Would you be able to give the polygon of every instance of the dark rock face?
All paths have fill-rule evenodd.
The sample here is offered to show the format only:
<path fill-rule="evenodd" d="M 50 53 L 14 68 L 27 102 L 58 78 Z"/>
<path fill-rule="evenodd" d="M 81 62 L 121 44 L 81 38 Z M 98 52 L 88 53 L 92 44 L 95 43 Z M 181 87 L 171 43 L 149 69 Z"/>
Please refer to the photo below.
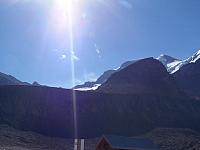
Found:
<path fill-rule="evenodd" d="M 63 90 L 51 88 L 36 86 L 2 86 L 0 89 L 0 122 L 7 124 L 20 129 L 34 131 L 48 135 L 57 135 L 62 136 L 64 132 L 67 135 L 72 135 L 73 131 L 73 122 L 72 118 L 73 114 L 72 109 L 68 109 L 72 107 L 72 101 L 70 101 L 71 97 L 72 97 L 70 92 L 64 92 Z"/>
<path fill-rule="evenodd" d="M 146 59 L 140 60 L 116 73 L 111 76 L 106 83 L 99 87 L 98 91 L 102 92 L 111 93 L 132 94 L 154 94 L 158 95 L 169 94 L 178 94 L 179 91 L 174 83 L 175 83 L 173 79 L 168 73 L 166 69 L 158 60 L 152 58 L 148 58 Z"/>
<path fill-rule="evenodd" d="M 200 101 L 193 100 L 184 96 L 182 97 L 169 96 L 139 95 L 130 95 L 108 94 L 93 92 L 76 92 L 77 112 L 78 136 L 81 137 L 95 137 L 100 136 L 103 134 L 112 134 L 130 136 L 137 135 L 148 131 L 156 127 L 175 127 L 190 128 L 200 130 L 199 124 L 200 122 Z M 44 87 L 36 86 L 6 86 L 4 87 L 0 87 L 0 124 L 7 124 L 18 129 L 32 131 L 50 136 L 65 137 L 72 138 L 74 135 L 73 112 L 73 104 L 72 91 L 68 90 Z"/>
<path fill-rule="evenodd" d="M 184 90 L 186 92 L 195 96 L 200 96 L 200 60 L 198 60 L 194 63 L 191 63 L 183 66 L 180 70 L 175 73 L 174 76 L 180 88 Z"/>

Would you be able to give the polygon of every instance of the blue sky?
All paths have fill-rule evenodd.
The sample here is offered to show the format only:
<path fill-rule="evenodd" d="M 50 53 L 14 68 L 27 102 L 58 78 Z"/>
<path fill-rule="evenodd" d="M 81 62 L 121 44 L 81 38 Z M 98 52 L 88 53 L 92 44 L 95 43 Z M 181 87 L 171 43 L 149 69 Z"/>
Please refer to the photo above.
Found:
<path fill-rule="evenodd" d="M 116 68 L 125 61 L 152 56 L 156 57 L 163 53 L 182 59 L 187 58 L 200 48 L 200 0 L 74 0 L 73 5 L 73 14 L 74 52 L 73 56 L 75 64 L 75 78 L 76 84 L 89 80 L 94 80 L 107 69 Z M 42 84 L 53 86 L 70 88 L 72 84 L 71 76 L 70 45 L 68 22 L 68 18 L 64 15 L 65 11 L 60 5 L 56 5 L 56 0 L 0 0 L 0 71 L 14 76 L 23 81 L 31 82 L 36 81 Z"/>

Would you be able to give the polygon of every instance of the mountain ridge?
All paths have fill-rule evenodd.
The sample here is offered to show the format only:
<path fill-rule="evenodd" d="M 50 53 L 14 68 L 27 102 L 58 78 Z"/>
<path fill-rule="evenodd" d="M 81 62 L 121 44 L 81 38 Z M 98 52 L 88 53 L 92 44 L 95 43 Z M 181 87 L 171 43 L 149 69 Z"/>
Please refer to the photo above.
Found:
<path fill-rule="evenodd" d="M 170 92 L 170 94 L 175 93 L 179 93 L 179 90 L 175 83 L 173 79 L 167 71 L 163 64 L 158 60 L 152 57 L 148 58 L 147 58 L 139 60 L 138 61 L 115 73 L 104 83 L 96 90 L 98 91 L 110 93 L 120 93 L 131 94 L 129 93 L 136 94 L 156 94 L 156 95 Z"/>
<path fill-rule="evenodd" d="M 29 83 L 25 82 L 23 82 L 10 75 L 8 75 L 4 73 L 0 72 L 0 85 L 29 85 Z"/>
<path fill-rule="evenodd" d="M 200 57 L 200 50 L 197 51 L 197 52 L 192 55 L 192 56 L 187 59 L 183 60 L 178 59 L 165 54 L 162 54 L 158 57 L 154 59 L 156 59 L 160 61 L 166 68 L 167 70 L 170 74 L 174 74 L 177 71 L 182 67 L 199 59 Z M 88 82 L 90 81 L 83 83 L 85 84 L 75 86 L 73 89 L 80 90 L 84 90 L 82 91 L 89 90 L 95 90 L 102 84 L 106 82 L 111 75 L 118 71 L 119 71 L 124 68 L 134 63 L 141 59 L 136 60 L 128 61 L 122 64 L 119 68 L 111 70 L 106 71 L 94 82 Z"/>
<path fill-rule="evenodd" d="M 20 81 L 20 80 L 11 75 L 0 72 L 0 86 L 11 85 L 22 85 L 37 86 L 42 86 L 37 82 L 35 81 L 31 84 L 27 82 Z"/>

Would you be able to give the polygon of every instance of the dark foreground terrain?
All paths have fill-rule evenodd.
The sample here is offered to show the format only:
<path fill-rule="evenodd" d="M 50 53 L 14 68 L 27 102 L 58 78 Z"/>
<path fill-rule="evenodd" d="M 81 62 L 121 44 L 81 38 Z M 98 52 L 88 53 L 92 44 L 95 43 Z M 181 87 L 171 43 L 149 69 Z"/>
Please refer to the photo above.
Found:
<path fill-rule="evenodd" d="M 5 125 L 1 125 L 0 128 L 0 149 L 5 150 L 73 150 L 73 140 L 71 139 L 53 138 L 48 137 L 32 132 L 26 132 L 14 129 Z M 159 128 L 153 130 L 147 134 L 146 133 L 143 137 L 148 138 L 152 140 L 158 145 L 159 145 L 161 150 L 199 150 L 200 148 L 200 135 L 199 133 L 189 129 L 181 129 L 163 128 Z M 91 139 L 86 139 L 85 142 L 85 150 L 95 150 L 95 146 L 100 138 L 93 138 Z"/>
<path fill-rule="evenodd" d="M 197 130 L 200 130 L 200 101 L 194 100 L 184 96 L 171 97 L 169 96 L 141 95 L 137 95 L 109 94 L 93 92 L 76 92 L 77 108 L 77 115 L 78 131 L 79 137 L 89 138 L 101 136 L 103 134 L 111 134 L 128 136 L 139 135 L 158 127 L 168 127 L 189 128 Z M 26 131 L 33 131 L 48 136 L 58 137 L 73 138 L 74 133 L 73 116 L 73 106 L 72 91 L 68 90 L 44 87 L 20 86 L 5 86 L 0 88 L 0 124 L 7 124 L 15 128 Z"/>
<path fill-rule="evenodd" d="M 166 128 L 157 128 L 159 129 L 155 129 L 144 136 L 152 140 L 158 145 L 159 145 L 161 150 L 200 150 L 200 136 L 199 132 L 195 132 L 194 130 L 188 129 L 184 129 Z"/>

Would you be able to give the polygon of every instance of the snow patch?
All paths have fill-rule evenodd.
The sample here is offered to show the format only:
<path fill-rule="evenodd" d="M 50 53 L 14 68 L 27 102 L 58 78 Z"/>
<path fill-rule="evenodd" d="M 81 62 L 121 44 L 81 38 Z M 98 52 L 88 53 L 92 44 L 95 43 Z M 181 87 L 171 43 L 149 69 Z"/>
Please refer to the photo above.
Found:
<path fill-rule="evenodd" d="M 100 85 L 101 87 L 101 84 L 96 84 L 92 87 L 86 87 L 74 89 L 77 91 L 92 91 L 97 90 Z"/>

